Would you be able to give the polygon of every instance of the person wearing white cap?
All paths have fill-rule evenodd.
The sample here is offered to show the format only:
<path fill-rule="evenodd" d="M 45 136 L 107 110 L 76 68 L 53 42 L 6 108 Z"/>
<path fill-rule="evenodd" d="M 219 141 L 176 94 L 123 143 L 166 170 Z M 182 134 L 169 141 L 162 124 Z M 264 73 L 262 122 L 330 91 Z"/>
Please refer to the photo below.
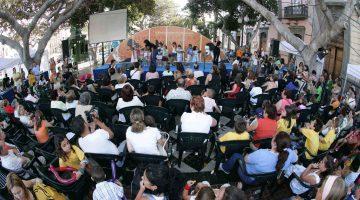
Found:
<path fill-rule="evenodd" d="M 327 177 L 323 183 L 320 189 L 318 189 L 315 200 L 339 200 L 344 198 L 346 194 L 346 189 L 345 182 L 342 178 L 338 176 L 331 175 Z"/>

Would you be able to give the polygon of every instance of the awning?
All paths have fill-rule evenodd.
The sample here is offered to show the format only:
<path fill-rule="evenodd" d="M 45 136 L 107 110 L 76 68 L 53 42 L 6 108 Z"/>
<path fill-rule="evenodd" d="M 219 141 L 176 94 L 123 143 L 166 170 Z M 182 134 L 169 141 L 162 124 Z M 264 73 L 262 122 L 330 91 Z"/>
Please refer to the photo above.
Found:
<path fill-rule="evenodd" d="M 282 51 L 293 54 L 298 55 L 299 55 L 298 49 L 297 51 L 292 45 L 285 41 L 281 41 L 280 43 L 279 50 Z"/>

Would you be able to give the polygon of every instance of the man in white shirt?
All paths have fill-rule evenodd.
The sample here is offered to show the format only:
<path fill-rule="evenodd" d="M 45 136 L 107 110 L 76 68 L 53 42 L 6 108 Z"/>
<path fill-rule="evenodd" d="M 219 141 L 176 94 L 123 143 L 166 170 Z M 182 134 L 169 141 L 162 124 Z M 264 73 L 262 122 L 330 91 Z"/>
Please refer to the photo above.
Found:
<path fill-rule="evenodd" d="M 177 88 L 169 91 L 165 98 L 166 100 L 175 99 L 181 99 L 190 101 L 192 96 L 191 97 L 191 93 L 189 91 L 185 90 L 185 83 L 184 79 L 180 78 L 177 82 Z"/>
<path fill-rule="evenodd" d="M 33 103 L 37 103 L 38 102 L 38 98 L 34 95 L 32 95 L 30 90 L 29 88 L 27 92 L 28 94 L 24 99 L 25 101 L 29 101 Z"/>
<path fill-rule="evenodd" d="M 214 111 L 218 113 L 221 113 L 221 111 L 217 105 L 214 99 L 213 100 L 214 94 L 214 90 L 209 88 L 205 91 L 207 92 L 204 92 L 203 97 L 205 105 L 204 112 L 208 113 L 210 112 L 214 112 Z"/>
<path fill-rule="evenodd" d="M 110 140 L 115 136 L 111 129 L 104 124 L 104 123 L 99 120 L 97 116 L 93 115 L 93 122 L 89 124 L 80 116 L 75 117 L 72 121 L 70 125 L 72 132 L 79 136 L 78 142 L 80 147 L 85 153 L 89 153 L 108 154 L 119 155 L 119 151 L 117 147 Z M 99 129 L 94 130 L 97 125 Z"/>
<path fill-rule="evenodd" d="M 205 76 L 204 75 L 203 71 L 199 70 L 199 66 L 196 62 L 194 65 L 194 77 L 197 79 L 199 77 Z"/>

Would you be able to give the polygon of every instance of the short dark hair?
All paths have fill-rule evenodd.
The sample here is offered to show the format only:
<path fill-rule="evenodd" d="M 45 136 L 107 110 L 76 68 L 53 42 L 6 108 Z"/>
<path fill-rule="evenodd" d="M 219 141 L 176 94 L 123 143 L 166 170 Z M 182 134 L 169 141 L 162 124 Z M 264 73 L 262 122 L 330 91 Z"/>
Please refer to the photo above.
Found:
<path fill-rule="evenodd" d="M 149 72 L 153 73 L 156 72 L 156 66 L 153 64 L 152 63 L 149 67 Z"/>
<path fill-rule="evenodd" d="M 70 128 L 72 132 L 79 136 L 80 136 L 82 132 L 83 132 L 85 127 L 84 126 L 85 121 L 84 120 L 81 115 L 76 116 L 74 119 L 73 118 L 70 124 Z"/>
<path fill-rule="evenodd" d="M 127 84 L 121 89 L 121 96 L 123 100 L 123 101 L 128 102 L 132 100 L 133 98 L 134 92 L 131 86 Z"/>
<path fill-rule="evenodd" d="M 238 119 L 237 122 L 236 120 L 234 126 L 236 133 L 244 133 L 242 132 L 246 131 L 246 127 L 247 123 L 246 123 L 245 119 L 241 118 L 242 119 Z"/>
<path fill-rule="evenodd" d="M 277 115 L 276 107 L 272 104 L 268 104 L 265 108 L 265 112 L 267 113 L 268 117 L 269 118 L 275 120 Z"/>
<path fill-rule="evenodd" d="M 95 182 L 98 183 L 105 181 L 106 176 L 104 171 L 100 165 L 94 160 L 92 158 L 88 158 L 89 163 L 91 167 L 89 171 L 90 171 L 90 175 Z"/>
<path fill-rule="evenodd" d="M 223 198 L 223 200 L 246 200 L 247 198 L 246 194 L 240 189 L 234 186 L 230 186 L 226 188 L 225 191 Z"/>
<path fill-rule="evenodd" d="M 322 128 L 323 126 L 323 122 L 320 118 L 316 118 L 315 122 L 314 127 L 315 132 L 319 132 Z"/>
<path fill-rule="evenodd" d="M 147 89 L 148 93 L 152 95 L 155 94 L 155 86 L 153 85 L 149 85 Z"/>
<path fill-rule="evenodd" d="M 183 78 L 179 78 L 177 81 L 177 86 L 180 87 L 184 87 L 185 86 L 185 82 Z"/>

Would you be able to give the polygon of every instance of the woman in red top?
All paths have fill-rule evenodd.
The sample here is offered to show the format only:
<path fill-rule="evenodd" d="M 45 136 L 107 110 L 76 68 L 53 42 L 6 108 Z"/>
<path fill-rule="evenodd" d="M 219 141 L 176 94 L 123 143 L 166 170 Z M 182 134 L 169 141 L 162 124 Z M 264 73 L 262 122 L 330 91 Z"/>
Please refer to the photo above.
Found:
<path fill-rule="evenodd" d="M 253 140 L 259 140 L 268 138 L 272 138 L 276 133 L 277 132 L 276 109 L 274 105 L 270 104 L 267 104 L 264 110 L 264 118 L 255 120 L 247 127 L 247 131 L 249 132 L 251 131 L 255 131 L 255 134 L 253 136 Z"/>
<path fill-rule="evenodd" d="M 223 92 L 227 95 L 228 100 L 229 99 L 236 99 L 236 97 L 237 93 L 241 91 L 241 90 L 244 86 L 242 82 L 241 81 L 241 75 L 242 77 L 241 73 L 238 73 L 235 78 L 234 81 L 234 83 L 232 87 L 232 90 Z"/>

